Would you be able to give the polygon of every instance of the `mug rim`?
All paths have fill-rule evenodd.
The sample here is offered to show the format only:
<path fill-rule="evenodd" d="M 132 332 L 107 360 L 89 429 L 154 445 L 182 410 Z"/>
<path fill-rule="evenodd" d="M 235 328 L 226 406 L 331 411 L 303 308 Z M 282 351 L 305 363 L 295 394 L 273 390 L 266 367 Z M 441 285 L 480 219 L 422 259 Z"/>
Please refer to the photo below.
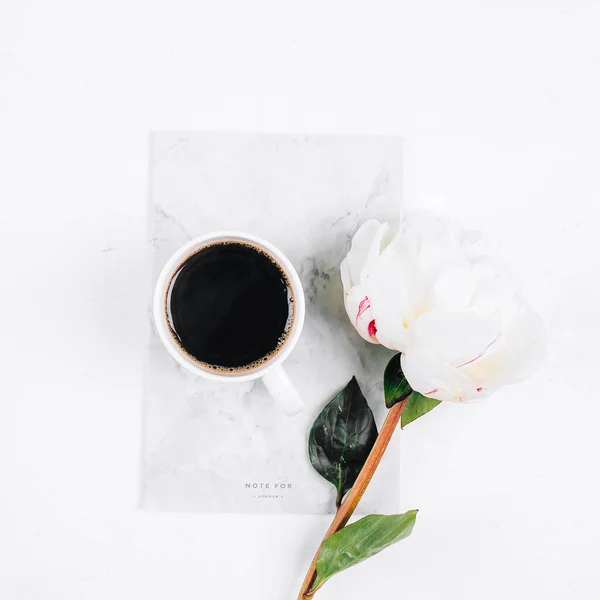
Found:
<path fill-rule="evenodd" d="M 159 338 L 171 356 L 182 366 L 191 372 L 206 379 L 221 381 L 238 382 L 253 380 L 262 377 L 286 359 L 292 351 L 300 336 L 305 316 L 305 301 L 303 289 L 298 273 L 283 252 L 265 239 L 240 231 L 226 230 L 205 234 L 194 238 L 177 249 L 169 258 L 161 270 L 154 287 L 153 304 L 153 318 Z M 233 373 L 212 372 L 203 368 L 182 352 L 170 333 L 166 315 L 166 292 L 176 269 L 186 257 L 201 247 L 221 240 L 244 241 L 259 246 L 277 259 L 287 275 L 293 288 L 294 298 L 294 320 L 286 342 L 279 352 L 266 363 L 250 371 Z"/>

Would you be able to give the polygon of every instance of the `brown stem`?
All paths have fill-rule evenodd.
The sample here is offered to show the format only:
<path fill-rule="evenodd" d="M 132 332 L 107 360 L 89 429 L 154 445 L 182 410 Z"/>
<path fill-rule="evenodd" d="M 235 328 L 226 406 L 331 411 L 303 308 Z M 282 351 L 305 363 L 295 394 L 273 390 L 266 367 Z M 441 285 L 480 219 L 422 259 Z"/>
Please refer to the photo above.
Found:
<path fill-rule="evenodd" d="M 334 533 L 344 527 L 356 508 L 373 476 L 375 471 L 378 466 L 404 410 L 407 401 L 405 400 L 394 405 L 389 411 L 373 447 L 354 484 L 339 507 L 331 524 L 325 535 L 309 568 L 299 593 L 298 600 L 304 600 L 312 598 L 317 589 L 311 589 L 316 573 L 316 563 L 322 543 Z"/>
<path fill-rule="evenodd" d="M 339 489 L 337 492 L 335 501 L 336 511 L 339 510 L 340 507 L 342 502 L 343 497 L 343 493 L 342 489 Z"/>

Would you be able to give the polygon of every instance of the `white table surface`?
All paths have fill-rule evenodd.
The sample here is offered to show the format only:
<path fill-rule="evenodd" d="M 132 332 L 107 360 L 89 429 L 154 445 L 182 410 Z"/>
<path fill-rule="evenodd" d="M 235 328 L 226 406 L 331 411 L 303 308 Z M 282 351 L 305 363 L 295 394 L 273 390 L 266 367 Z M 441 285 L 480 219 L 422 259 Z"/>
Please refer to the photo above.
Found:
<path fill-rule="evenodd" d="M 591 599 L 600 597 L 598 558 L 600 539 L 598 470 L 600 405 L 597 388 L 600 291 L 598 213 L 600 186 L 600 4 L 578 0 L 370 2 L 277 1 L 99 2 L 4 0 L 0 1 L 0 282 L 2 389 L 0 411 L 2 521 L 7 555 L 0 573 L 0 596 L 9 600 L 196 599 L 200 597 L 292 600 L 327 518 L 156 514 L 139 511 L 141 375 L 148 283 L 144 266 L 149 130 L 165 129 L 399 134 L 407 139 L 411 152 L 408 204 L 448 213 L 501 239 L 507 260 L 526 280 L 530 297 L 546 319 L 549 332 L 548 361 L 533 379 L 475 406 L 444 405 L 402 432 L 402 509 L 421 509 L 412 538 L 327 583 L 317 598 L 496 599 L 516 598 Z M 14 478 L 3 468 L 16 464 Z"/>

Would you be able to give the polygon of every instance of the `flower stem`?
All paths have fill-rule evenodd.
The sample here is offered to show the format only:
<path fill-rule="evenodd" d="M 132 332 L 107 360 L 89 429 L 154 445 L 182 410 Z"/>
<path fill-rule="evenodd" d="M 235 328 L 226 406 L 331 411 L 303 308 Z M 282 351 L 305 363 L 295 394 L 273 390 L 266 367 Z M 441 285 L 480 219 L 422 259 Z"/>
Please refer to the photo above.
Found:
<path fill-rule="evenodd" d="M 312 598 L 317 589 L 311 589 L 316 575 L 316 563 L 322 543 L 333 534 L 344 527 L 352 515 L 372 478 L 374 473 L 378 466 L 404 410 L 407 400 L 394 405 L 389 411 L 373 447 L 354 484 L 339 507 L 332 522 L 323 539 L 312 561 L 299 593 L 298 600 L 306 600 Z"/>

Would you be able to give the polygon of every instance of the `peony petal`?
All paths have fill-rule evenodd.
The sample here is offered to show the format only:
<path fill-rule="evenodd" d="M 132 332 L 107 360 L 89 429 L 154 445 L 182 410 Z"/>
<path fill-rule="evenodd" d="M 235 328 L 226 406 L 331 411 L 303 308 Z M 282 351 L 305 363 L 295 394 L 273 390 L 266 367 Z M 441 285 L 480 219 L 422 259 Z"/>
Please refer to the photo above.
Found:
<path fill-rule="evenodd" d="M 493 348 L 479 360 L 466 366 L 461 370 L 479 386 L 492 391 L 505 384 L 517 383 L 531 375 L 541 365 L 544 355 L 546 333 L 542 318 L 526 303 L 520 299 L 520 307 L 517 314 Z"/>
<path fill-rule="evenodd" d="M 368 220 L 357 231 L 352 240 L 351 248 L 345 260 L 347 260 L 348 272 L 353 286 L 361 282 L 361 274 L 365 266 L 370 255 L 374 252 L 379 253 L 379 244 L 381 240 L 388 228 L 388 224 L 382 224 L 375 220 Z"/>
<path fill-rule="evenodd" d="M 450 311 L 462 311 L 467 310 L 475 292 L 477 282 L 473 268 L 470 266 L 453 266 L 444 271 L 436 280 L 433 285 L 432 294 L 433 292 L 432 306 Z"/>
<path fill-rule="evenodd" d="M 379 343 L 378 339 L 375 335 L 376 331 L 371 324 L 374 319 L 374 315 L 371 306 L 370 301 L 364 290 L 361 286 L 353 286 L 345 296 L 345 307 L 350 320 L 360 335 L 366 340 L 373 343 Z"/>
<path fill-rule="evenodd" d="M 473 270 L 477 278 L 477 289 L 470 302 L 470 308 L 480 314 L 491 314 L 499 311 L 506 317 L 510 318 L 518 307 L 516 300 L 519 288 L 519 283 L 516 278 L 503 269 L 491 263 L 480 263 L 475 266 Z"/>
<path fill-rule="evenodd" d="M 481 398 L 482 394 L 474 383 L 463 373 L 459 370 L 418 350 L 414 351 L 411 350 L 402 354 L 401 361 L 402 370 L 412 388 L 423 395 L 443 401 L 469 402 Z"/>
<path fill-rule="evenodd" d="M 409 350 L 416 349 L 453 367 L 459 367 L 478 359 L 496 342 L 502 331 L 500 319 L 496 316 L 483 317 L 471 312 L 454 312 L 435 309 L 424 314 L 415 321 L 409 330 Z"/>
<path fill-rule="evenodd" d="M 343 259 L 343 260 L 340 266 L 340 271 L 343 288 L 345 293 L 348 293 L 352 285 L 352 280 L 350 274 L 350 270 L 347 257 Z"/>
<path fill-rule="evenodd" d="M 413 272 L 411 264 L 407 260 L 400 257 L 391 246 L 384 250 L 377 261 L 374 261 L 365 277 L 364 288 L 370 299 L 377 328 L 377 335 L 379 342 L 391 349 L 401 351 L 405 350 L 408 338 L 406 329 L 412 319 L 416 306 L 415 302 L 420 296 L 418 285 L 418 280 Z"/>

